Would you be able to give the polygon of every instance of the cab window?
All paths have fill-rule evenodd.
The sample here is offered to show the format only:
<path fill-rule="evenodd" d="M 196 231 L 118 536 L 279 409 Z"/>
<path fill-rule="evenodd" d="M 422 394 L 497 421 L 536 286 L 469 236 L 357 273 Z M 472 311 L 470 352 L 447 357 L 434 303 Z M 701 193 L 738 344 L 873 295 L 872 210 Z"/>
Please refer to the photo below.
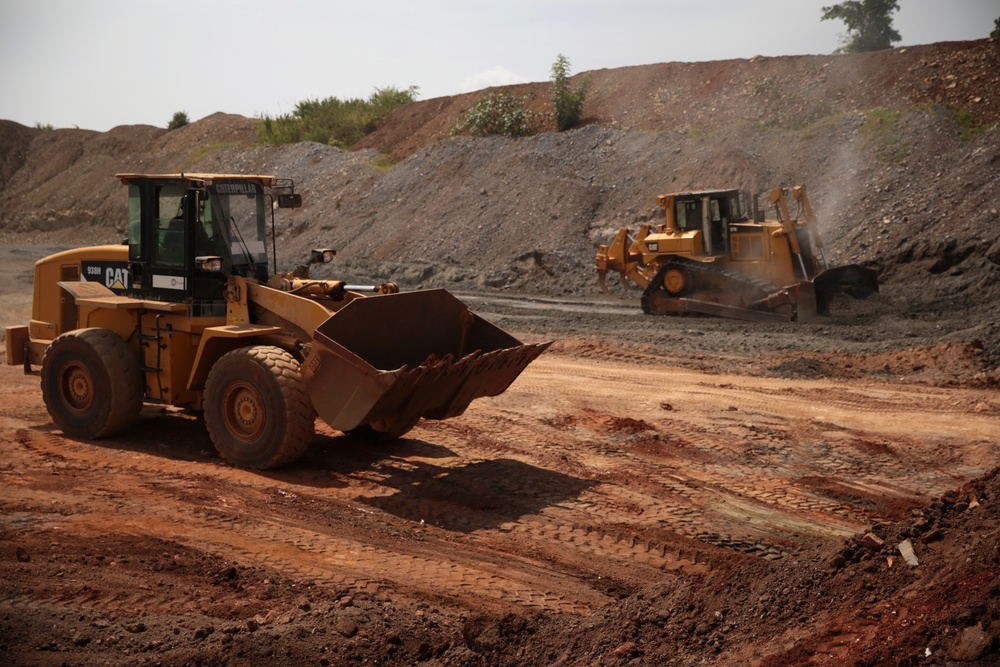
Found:
<path fill-rule="evenodd" d="M 140 187 L 133 183 L 128 185 L 128 221 L 129 255 L 130 260 L 134 261 L 138 261 L 142 258 L 141 231 L 141 225 L 142 221 L 141 212 L 141 206 L 142 200 Z"/>
<path fill-rule="evenodd" d="M 698 213 L 699 205 L 699 201 L 688 201 L 684 202 L 677 202 L 675 206 L 675 218 L 678 229 L 683 231 L 699 229 L 701 224 L 700 216 Z"/>
<path fill-rule="evenodd" d="M 195 256 L 219 256 L 225 259 L 229 257 L 229 250 L 223 234 L 223 228 L 217 221 L 211 201 L 206 193 L 201 193 L 198 199 L 198 219 L 195 225 Z"/>
<path fill-rule="evenodd" d="M 712 222 L 719 222 L 721 219 L 720 208 L 718 199 L 711 199 L 710 202 L 710 214 Z"/>
<path fill-rule="evenodd" d="M 184 214 L 184 203 L 185 191 L 183 187 L 178 185 L 163 185 L 156 189 L 156 252 L 153 263 L 165 267 L 183 268 L 185 264 L 185 255 L 186 241 Z"/>

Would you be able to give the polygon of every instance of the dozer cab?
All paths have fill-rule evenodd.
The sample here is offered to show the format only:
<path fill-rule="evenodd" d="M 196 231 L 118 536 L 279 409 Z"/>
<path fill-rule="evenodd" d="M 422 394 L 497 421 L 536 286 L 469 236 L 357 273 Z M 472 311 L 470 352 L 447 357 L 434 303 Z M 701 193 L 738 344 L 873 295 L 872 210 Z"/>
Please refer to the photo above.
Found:
<path fill-rule="evenodd" d="M 827 262 L 817 224 L 804 186 L 773 189 L 768 195 L 775 217 L 767 220 L 755 196 L 752 200 L 744 190 L 712 190 L 659 195 L 656 202 L 666 211 L 664 224 L 641 226 L 634 236 L 629 228 L 621 228 L 610 245 L 601 245 L 595 261 L 600 285 L 607 292 L 606 277 L 609 270 L 619 272 L 622 283 L 633 282 L 642 288 L 641 305 L 644 313 L 657 315 L 702 314 L 758 321 L 806 321 L 820 314 L 827 315 L 832 297 L 841 292 L 861 298 L 879 290 L 876 270 L 854 264 L 831 268 Z M 788 196 L 798 205 L 795 215 L 789 213 Z"/>
<path fill-rule="evenodd" d="M 270 176 L 205 174 L 118 174 L 128 189 L 128 244 L 72 249 L 41 259 L 35 265 L 31 323 L 6 329 L 7 364 L 40 367 L 42 395 L 53 422 L 69 436 L 91 439 L 114 435 L 137 423 L 143 403 L 166 404 L 203 413 L 209 435 L 221 455 L 235 465 L 256 468 L 276 467 L 299 458 L 309 444 L 317 415 L 335 429 L 360 437 L 382 439 L 401 437 L 421 419 L 444 419 L 460 415 L 475 398 L 500 394 L 549 343 L 526 345 L 478 316 L 444 289 L 400 293 L 394 284 L 363 286 L 309 278 L 310 265 L 331 260 L 333 250 L 315 249 L 310 260 L 288 273 L 278 273 L 274 235 L 274 208 L 301 206 L 291 181 Z"/>

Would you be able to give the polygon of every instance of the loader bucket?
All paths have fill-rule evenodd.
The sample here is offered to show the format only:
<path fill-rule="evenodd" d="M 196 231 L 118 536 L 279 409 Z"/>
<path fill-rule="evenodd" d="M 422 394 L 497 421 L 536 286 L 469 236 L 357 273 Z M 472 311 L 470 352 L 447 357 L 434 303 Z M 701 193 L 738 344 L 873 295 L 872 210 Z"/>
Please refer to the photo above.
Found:
<path fill-rule="evenodd" d="M 460 415 L 475 398 L 502 394 L 531 361 L 544 351 L 550 343 L 526 345 L 470 311 L 462 302 L 445 290 L 427 290 L 355 299 L 315 329 L 312 350 L 303 364 L 303 378 L 317 414 L 332 427 L 345 432 L 363 425 L 380 426 L 415 423 L 419 418 L 444 419 Z"/>
<path fill-rule="evenodd" d="M 829 315 L 829 306 L 834 296 L 841 293 L 856 298 L 865 298 L 879 291 L 878 277 L 876 269 L 853 264 L 832 268 L 822 272 L 813 279 L 816 296 L 817 312 L 822 315 Z"/>

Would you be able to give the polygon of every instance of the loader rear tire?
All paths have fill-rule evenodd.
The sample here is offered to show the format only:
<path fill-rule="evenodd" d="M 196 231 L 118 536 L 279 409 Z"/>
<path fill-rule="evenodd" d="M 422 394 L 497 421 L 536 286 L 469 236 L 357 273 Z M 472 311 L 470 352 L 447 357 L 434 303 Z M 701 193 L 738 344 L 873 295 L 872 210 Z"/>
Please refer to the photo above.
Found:
<path fill-rule="evenodd" d="M 298 361 L 286 351 L 274 346 L 249 346 L 232 351 L 222 356 L 213 366 L 206 381 L 204 401 L 205 422 L 212 441 L 222 457 L 236 466 L 259 469 L 273 468 L 293 462 L 304 453 L 314 432 L 316 416 L 302 378 Z"/>
<path fill-rule="evenodd" d="M 143 399 L 143 380 L 141 368 L 136 355 L 122 337 L 110 330 L 98 328 L 87 328 L 64 333 L 53 340 L 43 356 L 41 370 L 41 386 L 44 403 L 55 424 L 68 436 L 95 439 L 111 436 L 124 431 L 138 421 Z"/>

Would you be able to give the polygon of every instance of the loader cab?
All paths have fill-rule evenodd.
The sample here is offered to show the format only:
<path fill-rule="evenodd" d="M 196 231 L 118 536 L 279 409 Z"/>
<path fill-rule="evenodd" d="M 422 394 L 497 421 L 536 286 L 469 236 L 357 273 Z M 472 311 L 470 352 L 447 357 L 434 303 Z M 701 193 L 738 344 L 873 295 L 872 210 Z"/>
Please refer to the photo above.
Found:
<path fill-rule="evenodd" d="M 138 298 L 189 303 L 191 316 L 218 316 L 226 313 L 224 293 L 229 273 L 265 282 L 268 278 L 267 233 L 267 196 L 262 178 L 118 175 L 129 187 L 129 285 L 127 293 Z M 200 258 L 214 257 L 221 260 L 221 271 L 206 271 Z"/>

